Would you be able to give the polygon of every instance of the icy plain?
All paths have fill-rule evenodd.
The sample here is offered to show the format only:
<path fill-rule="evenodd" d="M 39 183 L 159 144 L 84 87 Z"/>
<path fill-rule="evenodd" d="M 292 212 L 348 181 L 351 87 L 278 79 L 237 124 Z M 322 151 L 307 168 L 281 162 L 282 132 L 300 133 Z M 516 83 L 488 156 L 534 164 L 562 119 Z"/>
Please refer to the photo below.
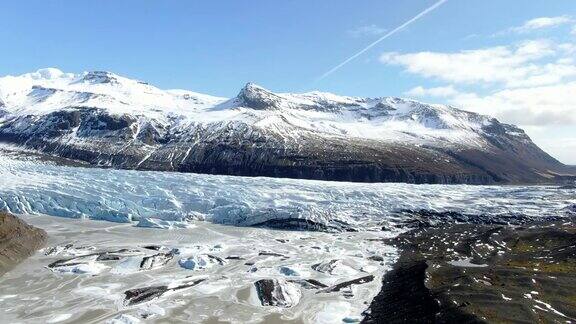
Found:
<path fill-rule="evenodd" d="M 195 228 L 166 230 L 134 227 L 128 224 L 61 218 L 42 215 L 20 215 L 27 222 L 46 230 L 49 235 L 48 247 L 27 260 L 0 279 L 0 323 L 44 323 L 48 322 L 95 323 L 123 323 L 158 322 L 215 323 L 219 321 L 235 323 L 283 323 L 293 321 L 307 323 L 329 323 L 340 322 L 346 318 L 351 321 L 360 320 L 366 305 L 379 291 L 381 275 L 389 269 L 396 256 L 396 250 L 372 239 L 383 238 L 381 233 L 346 233 L 300 232 L 228 226 L 197 221 Z M 286 296 L 297 302 L 289 307 L 261 305 L 253 283 L 262 279 L 277 279 L 292 289 Z M 161 286 L 176 287 L 197 280 L 205 280 L 194 287 L 171 291 L 143 302 L 127 303 L 125 296 L 130 290 Z M 316 280 L 328 286 L 373 274 L 375 280 L 364 284 L 354 285 L 339 292 L 328 292 L 306 286 L 304 280 Z M 175 251 L 173 259 L 149 269 L 138 268 L 144 257 Z M 191 269 L 185 266 L 185 260 L 201 258 L 208 255 L 223 259 L 223 263 L 201 268 Z M 129 249 L 120 260 L 96 261 L 85 256 L 103 251 L 116 251 Z M 332 271 L 322 272 L 312 269 L 313 264 L 339 259 Z M 68 266 L 49 267 L 55 262 L 71 259 Z M 375 255 L 382 257 L 383 261 L 370 260 Z"/>
<path fill-rule="evenodd" d="M 61 166 L 33 159 L 19 151 L 3 150 L 0 155 L 0 208 L 19 214 L 28 222 L 46 230 L 50 236 L 49 246 L 0 279 L 0 322 L 100 322 L 123 323 L 167 321 L 206 323 L 225 321 L 236 323 L 281 323 L 286 322 L 325 323 L 360 321 L 366 306 L 379 290 L 382 276 L 396 260 L 396 250 L 382 241 L 406 229 L 402 225 L 412 217 L 406 211 L 456 212 L 465 215 L 499 215 L 501 220 L 515 220 L 518 214 L 531 217 L 556 216 L 571 212 L 566 207 L 576 204 L 574 190 L 548 186 L 494 186 L 382 184 L 343 183 L 301 180 L 238 177 L 103 169 Z M 253 227 L 254 225 L 314 224 L 319 231 L 292 231 Z M 257 282 L 274 283 L 273 292 L 266 300 L 259 295 Z"/>

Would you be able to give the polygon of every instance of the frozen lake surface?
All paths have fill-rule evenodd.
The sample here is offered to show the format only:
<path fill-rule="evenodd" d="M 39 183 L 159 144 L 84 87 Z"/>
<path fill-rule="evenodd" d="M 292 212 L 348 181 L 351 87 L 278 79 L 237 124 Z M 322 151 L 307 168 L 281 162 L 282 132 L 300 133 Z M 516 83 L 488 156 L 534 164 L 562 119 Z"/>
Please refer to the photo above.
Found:
<path fill-rule="evenodd" d="M 238 323 L 264 322 L 329 323 L 360 320 L 366 305 L 380 289 L 382 274 L 390 268 L 396 257 L 396 250 L 376 240 L 387 235 L 377 232 L 337 233 L 286 231 L 218 225 L 205 222 L 194 222 L 195 228 L 164 230 L 134 227 L 128 224 L 59 218 L 42 215 L 21 215 L 26 222 L 46 230 L 49 235 L 49 247 L 59 246 L 62 250 L 68 243 L 74 246 L 53 255 L 45 255 L 49 248 L 37 253 L 0 279 L 0 323 L 38 323 L 61 322 L 99 323 L 116 319 L 130 320 L 199 323 L 217 323 L 217 320 Z M 254 284 L 258 280 L 271 278 L 283 281 L 296 291 L 297 303 L 290 307 L 261 306 Z M 126 305 L 124 301 L 126 290 L 167 285 L 178 285 L 197 279 L 206 279 L 202 283 L 140 304 Z M 100 261 L 77 259 L 81 264 L 52 268 L 46 267 L 51 263 L 101 251 L 117 251 L 124 248 L 134 250 L 120 260 Z M 328 286 L 369 275 L 375 276 L 373 281 L 336 292 L 326 292 L 299 284 L 300 280 L 316 280 Z M 139 269 L 143 257 L 174 249 L 179 251 L 168 263 L 153 269 Z M 211 255 L 223 259 L 224 263 L 193 269 L 181 265 L 179 261 L 203 255 Z M 338 260 L 333 269 L 323 272 L 313 269 L 314 265 Z M 151 245 L 162 246 L 160 251 L 146 249 Z"/>

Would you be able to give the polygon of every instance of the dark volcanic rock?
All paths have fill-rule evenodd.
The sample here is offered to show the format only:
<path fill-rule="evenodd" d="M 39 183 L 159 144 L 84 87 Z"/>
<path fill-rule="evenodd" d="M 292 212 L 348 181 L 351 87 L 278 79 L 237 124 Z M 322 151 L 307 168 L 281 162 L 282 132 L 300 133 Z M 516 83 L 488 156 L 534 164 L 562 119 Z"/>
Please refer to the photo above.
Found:
<path fill-rule="evenodd" d="M 422 210 L 400 210 L 395 213 L 404 216 L 410 216 L 407 220 L 399 222 L 395 227 L 404 228 L 418 229 L 439 227 L 451 224 L 473 224 L 496 225 L 519 225 L 531 223 L 537 220 L 556 221 L 561 221 L 564 216 L 546 216 L 542 215 L 537 218 L 521 214 L 508 213 L 502 214 L 466 214 L 455 211 L 437 211 L 420 209 Z"/>
<path fill-rule="evenodd" d="M 126 306 L 130 306 L 150 301 L 159 298 L 169 290 L 168 286 L 156 286 L 152 287 L 139 288 L 125 291 L 125 298 L 124 303 Z"/>
<path fill-rule="evenodd" d="M 279 218 L 277 219 L 272 219 L 259 223 L 252 225 L 258 227 L 263 227 L 276 229 L 291 230 L 312 231 L 335 232 L 340 232 L 347 231 L 349 232 L 356 231 L 353 227 L 343 222 L 339 222 L 335 219 L 332 224 L 324 224 L 312 221 L 308 219 L 294 218 Z"/>
<path fill-rule="evenodd" d="M 335 268 L 340 260 L 334 259 L 331 260 L 322 262 L 311 266 L 312 269 L 319 272 L 324 273 L 332 274 L 332 272 Z"/>
<path fill-rule="evenodd" d="M 87 264 L 93 261 L 117 261 L 129 256 L 133 255 L 140 252 L 138 250 L 120 249 L 120 250 L 89 253 L 84 253 L 70 258 L 57 260 L 49 264 L 47 267 L 53 269 L 63 267 L 76 266 L 74 265 Z M 66 244 L 68 245 L 52 247 L 46 250 L 45 255 L 48 256 L 57 255 L 69 250 L 74 246 L 71 244 Z"/>
<path fill-rule="evenodd" d="M 172 291 L 176 291 L 192 287 L 197 285 L 206 280 L 207 279 L 196 279 L 191 282 L 184 284 L 171 288 L 167 286 L 154 286 L 142 288 L 138 288 L 125 291 L 124 306 L 131 306 L 151 301 L 159 298 L 165 294 Z"/>
<path fill-rule="evenodd" d="M 140 265 L 140 270 L 151 270 L 156 269 L 162 267 L 168 263 L 168 262 L 174 258 L 174 254 L 173 252 L 169 252 L 167 253 L 160 253 L 150 256 L 144 257 L 141 262 Z"/>
<path fill-rule="evenodd" d="M 384 257 L 375 255 L 373 256 L 368 257 L 369 260 L 380 262 L 384 261 Z"/>
<path fill-rule="evenodd" d="M 279 257 L 288 258 L 288 257 L 282 254 L 276 253 L 277 252 L 264 251 L 260 251 L 258 255 L 261 256 L 272 256 Z"/>
<path fill-rule="evenodd" d="M 382 289 L 372 302 L 366 314 L 364 323 L 404 323 L 408 322 L 445 323 L 505 322 L 528 323 L 563 323 L 576 317 L 576 292 L 573 288 L 576 284 L 576 226 L 573 219 L 566 219 L 562 222 L 548 223 L 533 223 L 521 226 L 510 226 L 463 224 L 415 230 L 401 235 L 391 241 L 403 250 L 395 268 L 384 276 Z"/>
<path fill-rule="evenodd" d="M 394 269 L 386 273 L 383 279 L 383 287 L 379 294 L 374 298 L 366 315 L 362 323 L 473 323 L 483 323 L 474 316 L 463 313 L 458 308 L 447 305 L 453 313 L 450 314 L 449 318 L 439 318 L 437 315 L 442 309 L 439 301 L 425 284 L 427 264 L 425 260 L 411 256 L 403 255 L 394 268 Z"/>
<path fill-rule="evenodd" d="M 280 279 L 261 279 L 254 283 L 257 294 L 261 302 L 262 306 L 273 306 L 289 308 L 296 305 L 300 301 L 301 294 L 297 287 L 291 283 Z"/>
<path fill-rule="evenodd" d="M 342 290 L 342 289 L 349 288 L 353 285 L 365 284 L 374 280 L 374 276 L 373 275 L 369 275 L 363 277 L 343 282 L 319 291 L 316 293 L 323 293 L 338 292 Z"/>
<path fill-rule="evenodd" d="M 5 212 L 0 211 L 0 276 L 12 269 L 15 265 L 31 255 L 45 244 L 47 237 L 45 231 L 31 226 L 12 215 Z"/>
<path fill-rule="evenodd" d="M 289 280 L 289 282 L 300 284 L 303 288 L 308 289 L 316 289 L 327 288 L 328 286 L 315 279 L 299 279 L 295 280 Z"/>
<path fill-rule="evenodd" d="M 160 251 L 160 250 L 165 248 L 165 247 L 158 245 L 146 245 L 148 246 L 143 246 L 144 249 L 152 250 L 156 251 Z"/>

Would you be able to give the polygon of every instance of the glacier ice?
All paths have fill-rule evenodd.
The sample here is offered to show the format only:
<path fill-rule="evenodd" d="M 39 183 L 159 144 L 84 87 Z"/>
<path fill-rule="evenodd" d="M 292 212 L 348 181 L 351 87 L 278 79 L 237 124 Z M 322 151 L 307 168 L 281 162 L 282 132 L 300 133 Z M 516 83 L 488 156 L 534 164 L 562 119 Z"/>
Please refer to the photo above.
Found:
<path fill-rule="evenodd" d="M 204 255 L 196 255 L 192 257 L 180 259 L 178 264 L 183 268 L 190 270 L 203 270 L 222 263 L 225 261 L 217 257 L 203 254 Z"/>
<path fill-rule="evenodd" d="M 415 210 L 456 211 L 469 214 L 521 214 L 535 217 L 554 216 L 565 212 L 565 208 L 576 203 L 575 193 L 561 190 L 551 186 L 480 186 L 458 185 L 418 185 L 395 183 L 370 184 L 253 177 L 242 177 L 88 168 L 59 166 L 3 154 L 0 158 L 0 208 L 15 213 L 44 214 L 72 218 L 85 218 L 118 222 L 139 222 L 140 226 L 164 228 L 185 227 L 190 220 L 204 220 L 219 224 L 250 226 L 264 223 L 271 220 L 302 220 L 330 226 L 340 226 L 344 224 L 357 228 L 384 222 L 394 222 L 402 217 L 400 210 Z"/>

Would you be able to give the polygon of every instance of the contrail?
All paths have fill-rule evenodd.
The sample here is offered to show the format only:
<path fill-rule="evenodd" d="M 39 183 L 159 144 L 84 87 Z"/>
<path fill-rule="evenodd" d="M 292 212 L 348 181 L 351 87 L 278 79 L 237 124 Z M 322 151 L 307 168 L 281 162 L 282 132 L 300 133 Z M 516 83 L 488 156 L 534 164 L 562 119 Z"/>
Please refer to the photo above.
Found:
<path fill-rule="evenodd" d="M 402 24 L 386 34 L 366 47 L 342 62 L 325 73 L 316 80 L 316 82 L 320 81 L 335 72 L 348 63 L 364 53 L 379 43 L 400 31 L 412 23 L 434 10 L 449 0 L 440 0 L 430 7 L 421 12 L 417 15 Z"/>

